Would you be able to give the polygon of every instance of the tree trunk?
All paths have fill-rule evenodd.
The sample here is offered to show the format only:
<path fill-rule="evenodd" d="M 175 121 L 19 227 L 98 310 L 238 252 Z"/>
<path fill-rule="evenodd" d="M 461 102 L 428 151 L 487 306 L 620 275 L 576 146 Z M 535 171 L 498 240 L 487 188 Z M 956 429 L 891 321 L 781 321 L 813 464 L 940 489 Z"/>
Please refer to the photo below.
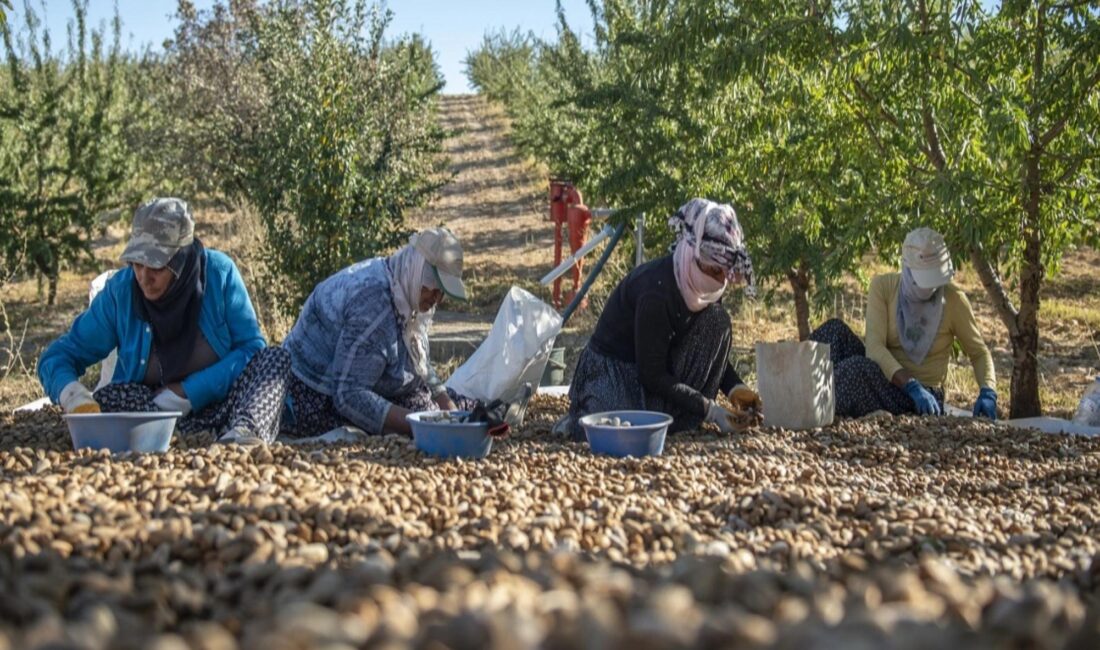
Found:
<path fill-rule="evenodd" d="M 1042 414 L 1041 401 L 1039 396 L 1038 351 L 1039 336 L 1037 319 L 1033 318 L 1028 322 L 1021 322 L 1019 336 L 1012 337 L 1013 355 L 1013 368 L 1011 386 L 1011 400 L 1009 412 L 1010 418 L 1036 417 Z"/>
<path fill-rule="evenodd" d="M 52 249 L 48 257 L 39 256 L 36 260 L 36 264 L 38 273 L 38 283 L 39 298 L 41 298 L 44 280 L 48 283 L 47 306 L 54 306 L 56 301 L 59 273 L 59 267 L 58 256 Z"/>
<path fill-rule="evenodd" d="M 53 271 L 48 278 L 48 289 L 47 306 L 55 306 L 58 285 L 59 275 L 57 271 Z"/>
<path fill-rule="evenodd" d="M 1041 206 L 1042 200 L 1042 183 L 1041 160 L 1043 156 L 1040 82 L 1044 74 L 1045 64 L 1045 8 L 1034 12 L 1035 29 L 1030 87 L 1030 103 L 1028 115 L 1030 148 L 1024 161 L 1022 196 L 1023 218 L 1020 231 L 1024 244 L 1023 258 L 1020 274 L 1020 302 L 1016 333 L 1011 339 L 1013 347 L 1013 365 L 1010 413 L 1011 418 L 1036 417 L 1042 413 L 1039 391 L 1039 337 L 1038 316 L 1040 305 L 1040 291 L 1043 281 Z"/>
<path fill-rule="evenodd" d="M 1012 376 L 1010 418 L 1038 417 L 1042 412 L 1039 394 L 1039 334 L 1038 317 L 1040 305 L 1040 294 L 1044 273 L 1040 227 L 1041 184 L 1039 151 L 1034 147 L 1027 160 L 1024 184 L 1024 215 L 1023 234 L 1024 244 L 1023 261 L 1020 273 L 1020 306 L 1017 318 L 1017 332 L 1011 339 L 1013 347 L 1013 371 Z"/>
<path fill-rule="evenodd" d="M 1013 370 L 1011 378 L 1009 417 L 1031 417 L 1041 415 L 1041 404 L 1038 391 L 1038 352 L 1039 334 L 1038 330 L 1039 292 L 1042 283 L 1043 269 L 1041 262 L 1041 242 L 1037 235 L 1030 235 L 1026 240 L 1020 290 L 1021 307 L 1017 309 L 1012 303 L 996 271 L 981 249 L 975 247 L 971 251 L 971 261 L 998 315 L 1006 327 L 1013 352 Z"/>
<path fill-rule="evenodd" d="M 792 288 L 794 295 L 796 318 L 800 341 L 807 341 L 811 333 L 810 324 L 810 311 L 808 297 L 808 292 L 810 284 L 808 276 L 804 268 L 796 271 L 791 269 L 787 273 L 787 277 Z"/>
<path fill-rule="evenodd" d="M 1038 231 L 1033 230 L 1025 235 L 1024 257 L 1020 278 L 1020 306 L 1016 334 L 1010 337 L 1013 349 L 1013 367 L 1011 389 L 1010 418 L 1036 417 L 1042 414 L 1041 402 L 1039 394 L 1039 333 L 1038 316 L 1040 305 L 1040 293 L 1044 272 L 1041 257 L 1041 243 Z M 1038 210 L 1037 198 L 1034 206 L 1029 205 L 1027 211 Z"/>

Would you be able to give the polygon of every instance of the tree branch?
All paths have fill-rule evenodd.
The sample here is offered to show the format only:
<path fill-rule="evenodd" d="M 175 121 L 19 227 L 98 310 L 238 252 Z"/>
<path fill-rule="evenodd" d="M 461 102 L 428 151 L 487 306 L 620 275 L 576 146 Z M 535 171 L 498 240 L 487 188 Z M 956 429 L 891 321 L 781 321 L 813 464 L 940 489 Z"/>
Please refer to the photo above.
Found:
<path fill-rule="evenodd" d="M 1008 331 L 1011 338 L 1019 335 L 1018 314 L 1018 310 L 1012 303 L 999 275 L 988 259 L 980 245 L 975 245 L 970 248 L 970 255 L 971 261 L 987 294 L 993 301 L 995 310 Z"/>
<path fill-rule="evenodd" d="M 947 166 L 947 160 L 942 148 L 942 144 L 939 135 L 939 131 L 930 107 L 927 106 L 926 102 L 922 102 L 924 105 L 921 110 L 923 130 L 927 147 L 922 149 L 932 164 L 938 171 L 943 172 Z"/>
<path fill-rule="evenodd" d="M 1084 99 L 1100 82 L 1100 70 L 1097 70 L 1085 85 L 1085 89 L 1081 94 L 1080 98 L 1068 102 L 1070 106 L 1066 113 L 1045 132 L 1039 137 L 1039 145 L 1043 150 L 1055 139 L 1062 133 L 1078 107 L 1082 104 Z"/>
<path fill-rule="evenodd" d="M 1081 9 L 1091 4 L 1090 0 L 1078 0 L 1077 2 L 1071 1 L 1056 4 L 1051 6 L 1052 9 L 1065 11 L 1066 10 Z"/>
<path fill-rule="evenodd" d="M 1056 186 L 1066 183 L 1083 167 L 1086 162 L 1100 158 L 1100 155 L 1092 156 L 1081 156 L 1073 160 L 1067 161 L 1067 166 L 1065 170 L 1052 184 Z"/>

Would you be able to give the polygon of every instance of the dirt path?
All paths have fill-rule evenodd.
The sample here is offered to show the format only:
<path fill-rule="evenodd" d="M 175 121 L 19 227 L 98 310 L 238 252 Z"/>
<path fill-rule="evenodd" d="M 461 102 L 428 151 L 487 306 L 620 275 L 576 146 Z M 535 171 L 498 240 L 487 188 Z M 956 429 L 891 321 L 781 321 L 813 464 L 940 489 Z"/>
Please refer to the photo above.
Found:
<path fill-rule="evenodd" d="M 454 178 L 430 205 L 409 215 L 409 226 L 417 228 L 443 224 L 452 229 L 463 243 L 466 275 L 473 294 L 470 305 L 448 307 L 492 314 L 510 284 L 531 285 L 550 269 L 552 263 L 553 228 L 546 218 L 546 191 L 544 177 L 523 159 L 510 143 L 508 120 L 499 107 L 492 106 L 477 95 L 446 95 L 441 98 L 441 123 L 449 134 L 444 146 Z"/>

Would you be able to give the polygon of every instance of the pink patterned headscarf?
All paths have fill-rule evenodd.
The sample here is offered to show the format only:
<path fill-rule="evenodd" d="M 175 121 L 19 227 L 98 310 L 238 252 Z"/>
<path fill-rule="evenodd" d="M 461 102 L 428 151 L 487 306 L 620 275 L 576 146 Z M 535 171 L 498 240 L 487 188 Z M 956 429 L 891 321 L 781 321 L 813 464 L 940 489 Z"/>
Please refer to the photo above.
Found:
<path fill-rule="evenodd" d="M 678 249 L 684 242 L 692 248 L 695 259 L 709 265 L 725 269 L 728 281 L 746 283 L 746 295 L 755 296 L 754 276 L 751 259 L 744 245 L 744 236 L 734 210 L 729 204 L 721 204 L 702 198 L 693 198 L 667 220 L 676 235 Z"/>

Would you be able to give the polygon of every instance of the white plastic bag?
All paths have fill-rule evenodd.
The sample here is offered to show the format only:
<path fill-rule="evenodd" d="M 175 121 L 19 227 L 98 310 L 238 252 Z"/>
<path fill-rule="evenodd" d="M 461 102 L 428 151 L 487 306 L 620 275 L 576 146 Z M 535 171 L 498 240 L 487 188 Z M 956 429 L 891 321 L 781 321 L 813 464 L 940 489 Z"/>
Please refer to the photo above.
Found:
<path fill-rule="evenodd" d="M 556 310 L 521 288 L 512 287 L 500 307 L 488 336 L 467 361 L 455 370 L 445 385 L 461 395 L 487 402 L 498 399 L 511 403 L 524 401 L 529 396 L 524 386 L 529 383 L 531 392 L 537 388 L 555 339 L 561 329 L 562 319 Z"/>
<path fill-rule="evenodd" d="M 1013 419 L 1000 422 L 1002 424 L 1018 428 L 1034 428 L 1045 433 L 1058 434 L 1071 434 L 1088 437 L 1100 437 L 1100 427 L 1090 426 L 1073 421 L 1044 416 L 1027 418 Z"/>
<path fill-rule="evenodd" d="M 800 342 L 758 343 L 755 347 L 758 390 L 764 405 L 764 426 L 776 426 L 789 429 L 808 429 L 831 425 L 834 418 L 835 402 L 833 368 L 830 356 L 830 345 L 804 340 Z"/>
<path fill-rule="evenodd" d="M 106 359 L 104 359 L 101 368 L 100 378 L 94 390 L 97 390 L 109 384 L 113 376 L 117 358 L 117 350 L 112 350 Z M 89 292 L 89 306 L 99 292 L 100 293 L 105 287 L 106 283 L 113 274 L 117 272 L 116 270 L 111 270 L 103 273 L 98 276 L 92 281 Z"/>
<path fill-rule="evenodd" d="M 1091 384 L 1082 397 L 1073 419 L 1074 423 L 1090 427 L 1100 427 L 1100 377 L 1097 377 L 1095 381 Z"/>

